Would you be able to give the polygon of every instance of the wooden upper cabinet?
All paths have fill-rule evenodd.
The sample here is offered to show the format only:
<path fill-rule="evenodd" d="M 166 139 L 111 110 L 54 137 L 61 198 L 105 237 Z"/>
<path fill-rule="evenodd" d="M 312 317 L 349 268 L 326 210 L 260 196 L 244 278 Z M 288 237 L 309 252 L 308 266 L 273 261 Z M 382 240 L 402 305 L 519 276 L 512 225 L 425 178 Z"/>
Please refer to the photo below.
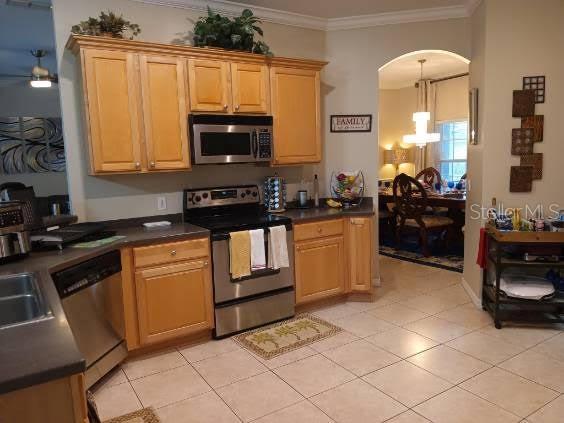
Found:
<path fill-rule="evenodd" d="M 188 113 L 187 100 L 185 60 L 181 58 L 141 55 L 139 59 L 140 63 L 141 91 L 147 160 L 147 167 L 148 171 L 161 170 L 189 169 L 190 165 L 187 120 Z"/>
<path fill-rule="evenodd" d="M 236 63 L 231 63 L 231 84 L 233 104 L 233 113 L 260 113 L 267 114 L 269 111 L 269 94 L 268 90 L 269 84 L 269 74 L 267 65 Z"/>
<path fill-rule="evenodd" d="M 208 258 L 136 271 L 135 275 L 140 344 L 145 345 L 168 340 L 187 335 L 202 330 L 213 328 L 213 307 L 211 277 L 211 272 Z"/>
<path fill-rule="evenodd" d="M 320 80 L 319 71 L 315 70 L 280 67 L 271 67 L 271 105 L 274 122 L 274 165 L 313 163 L 321 161 L 321 131 L 320 108 Z"/>
<path fill-rule="evenodd" d="M 128 52 L 85 49 L 82 56 L 83 66 L 87 129 L 89 140 L 91 158 L 91 169 L 93 173 L 138 171 L 141 166 L 141 135 L 139 101 L 139 79 L 136 70 L 135 55 Z"/>
<path fill-rule="evenodd" d="M 231 95 L 229 87 L 229 63 L 224 61 L 207 60 L 197 59 L 189 59 L 189 79 L 190 105 L 192 111 L 201 112 L 222 112 L 227 113 L 231 107 Z"/>
<path fill-rule="evenodd" d="M 355 292 L 367 292 L 371 290 L 372 284 L 372 263 L 373 241 L 373 217 L 355 217 L 347 220 L 346 229 L 346 242 L 347 258 L 349 270 L 350 291 Z"/>

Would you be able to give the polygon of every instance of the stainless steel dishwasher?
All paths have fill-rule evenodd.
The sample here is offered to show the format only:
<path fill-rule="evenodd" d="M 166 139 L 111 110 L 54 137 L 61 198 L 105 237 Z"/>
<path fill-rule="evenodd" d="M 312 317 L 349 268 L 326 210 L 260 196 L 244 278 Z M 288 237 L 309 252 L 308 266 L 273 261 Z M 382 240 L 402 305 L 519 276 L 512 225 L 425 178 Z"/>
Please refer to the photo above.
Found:
<path fill-rule="evenodd" d="M 123 316 L 123 303 L 121 297 L 121 261 L 119 251 L 113 251 L 52 274 L 53 279 L 62 302 L 63 308 L 79 349 L 85 358 L 87 369 L 85 376 L 86 389 L 90 387 L 113 368 L 126 358 L 127 352 L 124 339 Z"/>

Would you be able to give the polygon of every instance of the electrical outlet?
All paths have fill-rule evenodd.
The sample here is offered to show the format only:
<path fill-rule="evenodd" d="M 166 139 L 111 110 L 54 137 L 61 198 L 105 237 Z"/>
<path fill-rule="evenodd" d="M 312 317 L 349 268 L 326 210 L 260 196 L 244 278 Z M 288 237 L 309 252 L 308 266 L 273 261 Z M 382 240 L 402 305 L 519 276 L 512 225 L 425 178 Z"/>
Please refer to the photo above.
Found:
<path fill-rule="evenodd" d="M 158 196 L 160 197 L 157 197 L 157 210 L 166 210 L 167 206 L 166 201 L 166 197 L 162 196 Z"/>

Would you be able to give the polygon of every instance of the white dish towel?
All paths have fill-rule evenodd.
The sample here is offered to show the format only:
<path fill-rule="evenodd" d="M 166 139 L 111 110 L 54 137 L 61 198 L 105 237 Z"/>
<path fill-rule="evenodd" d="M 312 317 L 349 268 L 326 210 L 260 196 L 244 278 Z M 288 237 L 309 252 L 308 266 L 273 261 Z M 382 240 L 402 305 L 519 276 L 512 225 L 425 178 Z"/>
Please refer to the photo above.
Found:
<path fill-rule="evenodd" d="M 269 227 L 270 232 L 268 250 L 268 262 L 269 268 L 276 269 L 284 267 L 289 267 L 289 263 L 287 246 L 286 235 L 286 229 L 284 225 Z"/>
<path fill-rule="evenodd" d="M 266 257 L 265 252 L 264 233 L 264 229 L 249 230 L 250 235 L 251 247 L 251 269 L 252 271 L 266 268 Z"/>

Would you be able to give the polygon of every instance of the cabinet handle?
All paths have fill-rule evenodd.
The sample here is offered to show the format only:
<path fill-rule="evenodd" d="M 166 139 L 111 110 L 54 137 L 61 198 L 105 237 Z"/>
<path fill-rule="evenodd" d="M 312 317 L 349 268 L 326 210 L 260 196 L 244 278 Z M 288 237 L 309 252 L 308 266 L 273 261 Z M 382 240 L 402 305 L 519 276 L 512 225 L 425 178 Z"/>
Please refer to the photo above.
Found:
<path fill-rule="evenodd" d="M 224 110 L 227 110 L 228 109 L 228 105 L 226 104 L 223 106 Z"/>
<path fill-rule="evenodd" d="M 318 228 L 317 231 L 318 233 L 322 233 L 322 228 Z"/>
<path fill-rule="evenodd" d="M 205 266 L 203 267 L 207 267 L 209 264 L 209 262 L 208 261 L 204 261 L 203 265 Z"/>
<path fill-rule="evenodd" d="M 154 168 L 155 166 L 155 162 L 153 161 L 150 162 L 150 167 Z"/>
<path fill-rule="evenodd" d="M 235 106 L 235 110 L 237 110 L 238 111 L 240 107 L 241 106 L 237 105 Z"/>
<path fill-rule="evenodd" d="M 140 168 L 140 162 L 136 162 L 135 164 L 135 168 L 138 168 L 136 169 Z"/>
<path fill-rule="evenodd" d="M 171 256 L 176 256 L 177 253 L 176 250 L 172 250 L 170 253 Z"/>

